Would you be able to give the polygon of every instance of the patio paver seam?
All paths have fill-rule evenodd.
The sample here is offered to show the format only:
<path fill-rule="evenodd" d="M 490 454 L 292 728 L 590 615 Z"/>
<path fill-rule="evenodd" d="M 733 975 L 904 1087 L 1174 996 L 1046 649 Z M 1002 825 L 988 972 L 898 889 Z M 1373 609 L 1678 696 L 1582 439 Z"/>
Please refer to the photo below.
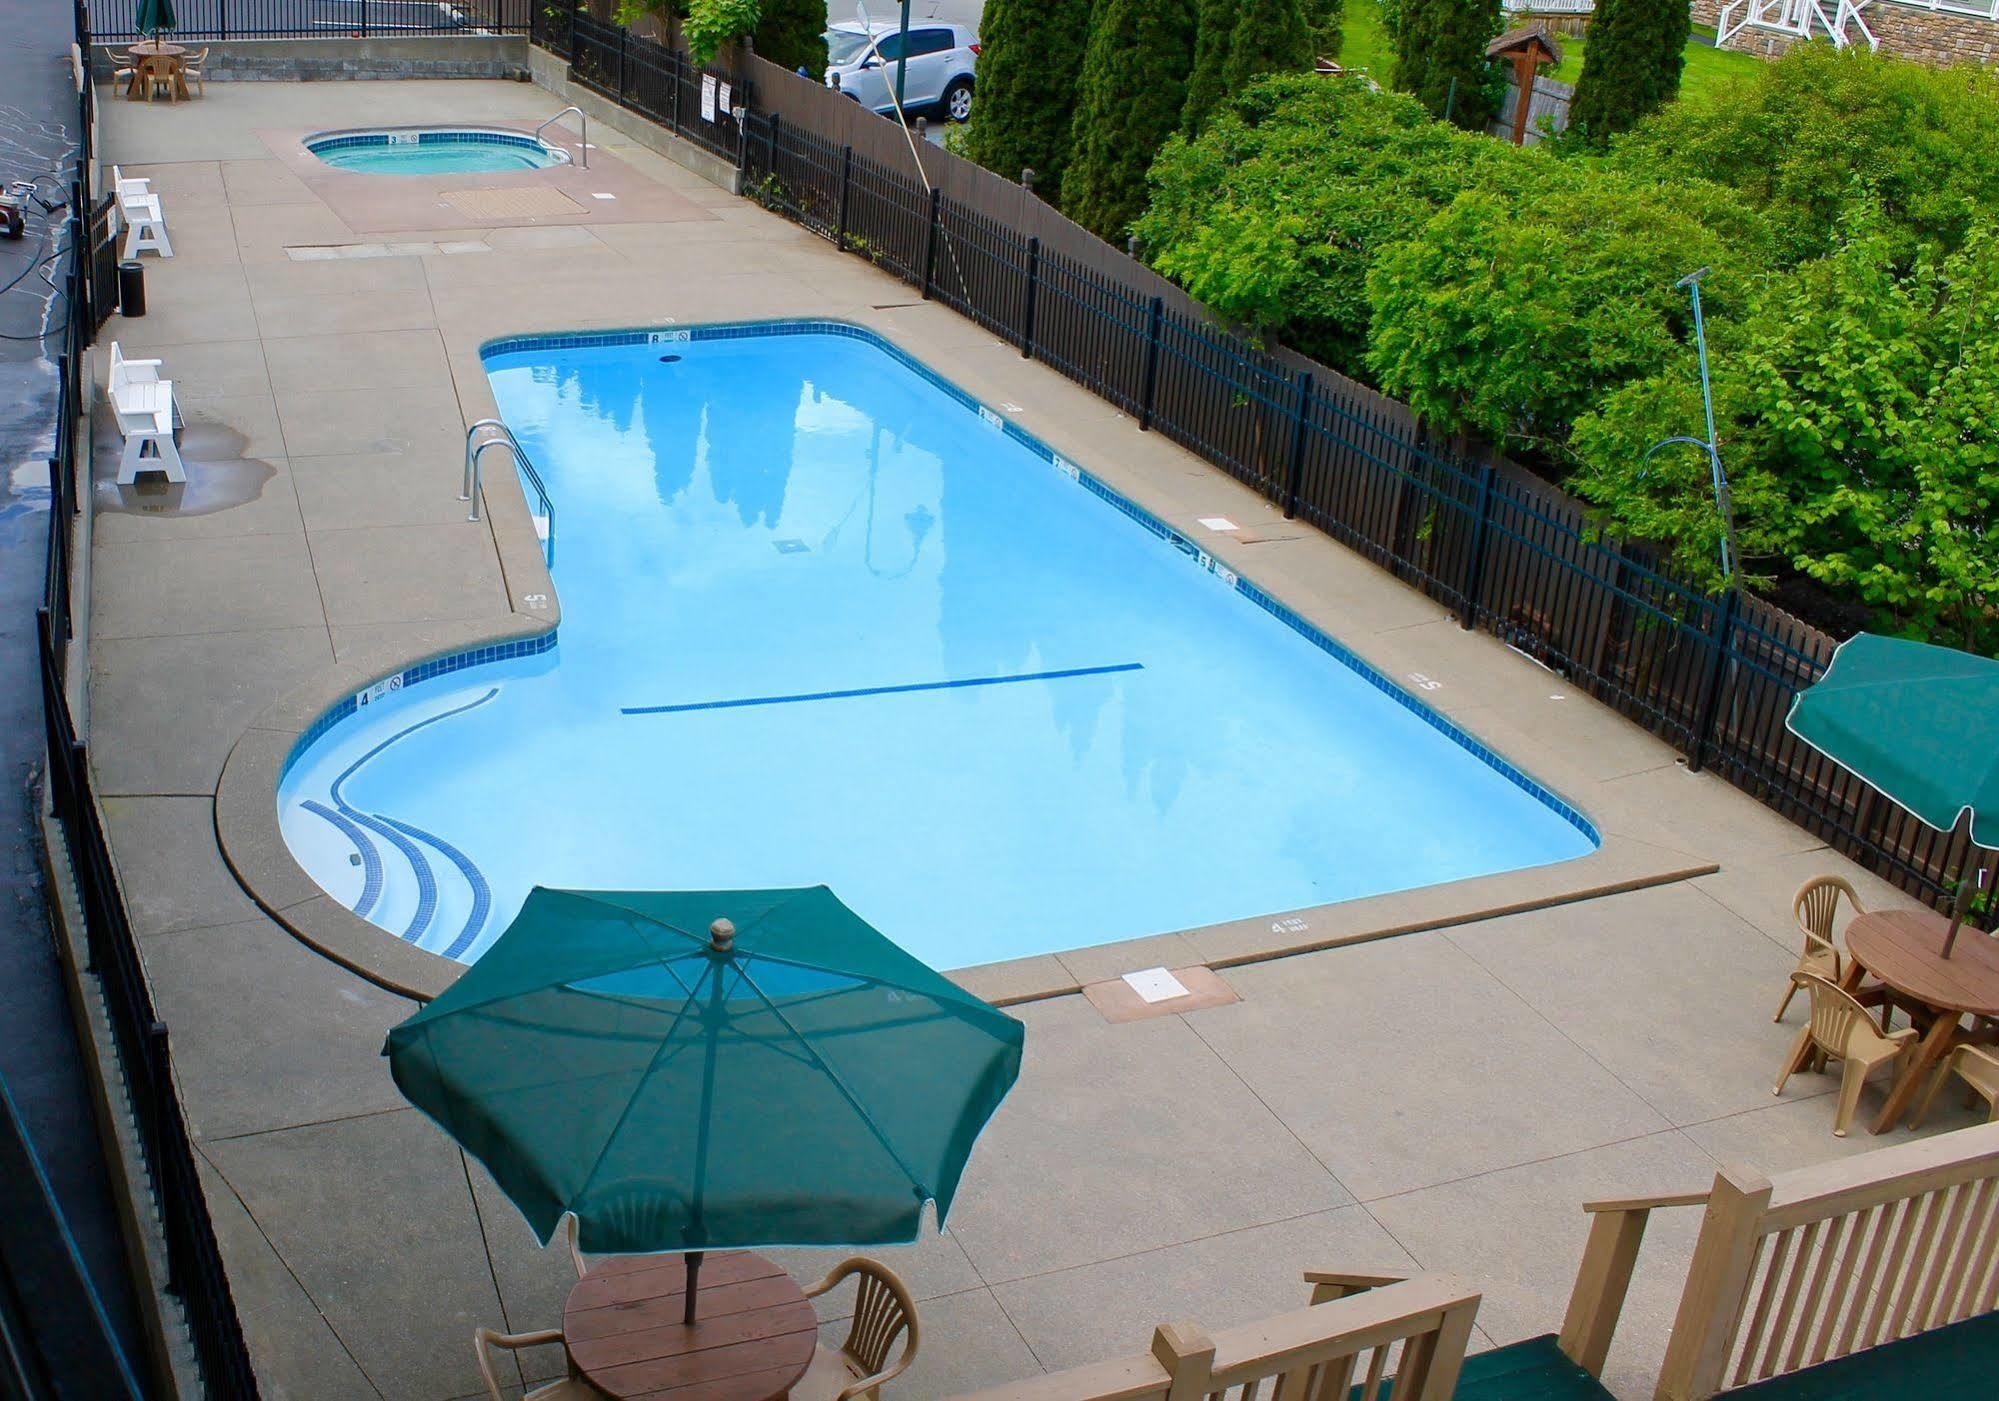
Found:
<path fill-rule="evenodd" d="M 386 1401 L 386 1394 L 372 1376 L 288 1259 L 280 1249 L 223 1168 L 204 1150 L 200 1141 L 194 1140 L 191 1146 L 220 1182 L 226 1187 L 264 1243 L 320 1319 L 335 1342 L 377 1397 Z"/>
<path fill-rule="evenodd" d="M 1466 944 L 1453 937 L 1454 927 L 1447 927 L 1437 931 L 1448 942 L 1468 958 L 1537 1019 L 1554 1031 L 1655 1116 L 1666 1127 L 1676 1129 L 1682 1127 L 1658 1105 L 1626 1080 L 1506 979 L 1501 970 L 1482 959 Z"/>
<path fill-rule="evenodd" d="M 233 1133 L 214 1135 L 195 1135 L 197 1143 L 230 1143 L 308 1128 L 354 1122 L 398 1114 L 418 1112 L 406 1103 L 379 1108 L 283 1123 Z"/>
<path fill-rule="evenodd" d="M 468 1156 L 461 1146 L 457 1154 L 472 1207 L 475 1224 L 479 1232 L 482 1252 L 488 1266 L 489 1274 L 498 1302 L 504 1330 L 510 1333 L 517 1331 L 507 1303 L 506 1292 L 502 1286 L 479 1200 L 479 1194 L 472 1179 Z M 508 1351 L 507 1365 L 512 1375 L 519 1378 L 523 1388 L 528 1384 L 518 1351 Z"/>
<path fill-rule="evenodd" d="M 1668 1125 L 1659 1130 L 1614 1139 L 1601 1143 L 1482 1170 L 1456 1178 L 1405 1188 L 1363 1199 L 1358 1203 L 1364 1206 L 1386 1202 L 1444 1187 L 1459 1185 L 1488 1177 L 1557 1162 L 1570 1158 L 1628 1144 L 1645 1142 L 1676 1135 L 1687 1140 L 1706 1158 L 1713 1162 L 1713 1155 L 1692 1140 L 1686 1131 L 1687 1126 Z"/>
<path fill-rule="evenodd" d="M 1213 1043 L 1206 1038 L 1186 1013 L 1177 1013 L 1173 1018 L 1184 1024 L 1193 1035 L 1244 1089 L 1348 1197 L 1357 1203 L 1360 1199 L 1339 1177 L 1333 1169 L 1276 1110 Z M 1219 1011 L 1221 1008 L 1212 1008 L 1205 1011 Z"/>

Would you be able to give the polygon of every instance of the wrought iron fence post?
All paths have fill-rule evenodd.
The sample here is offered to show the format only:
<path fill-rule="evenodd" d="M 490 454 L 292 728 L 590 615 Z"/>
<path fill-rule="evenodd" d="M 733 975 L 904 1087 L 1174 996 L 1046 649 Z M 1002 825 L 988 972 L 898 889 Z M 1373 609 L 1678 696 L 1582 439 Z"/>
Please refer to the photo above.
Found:
<path fill-rule="evenodd" d="M 850 206 L 850 190 L 853 160 L 853 149 L 850 143 L 843 148 L 842 163 L 838 196 L 835 235 L 836 250 L 846 252 L 846 237 Z"/>
<path fill-rule="evenodd" d="M 1739 592 L 1731 587 L 1725 594 L 1717 611 L 1715 624 L 1709 640 L 1710 653 L 1689 754 L 1689 772 L 1701 772 L 1711 745 L 1723 687 L 1726 677 L 1733 629 L 1739 604 Z"/>
<path fill-rule="evenodd" d="M 1294 413 L 1293 433 L 1284 492 L 1284 517 L 1289 520 L 1295 516 L 1301 488 L 1303 467 L 1308 439 L 1309 411 L 1314 379 L 1310 371 L 1300 371 L 1297 378 L 1297 397 Z"/>
<path fill-rule="evenodd" d="M 1151 300 L 1148 319 L 1147 342 L 1141 391 L 1139 426 L 1142 431 L 1149 431 L 1153 416 L 1161 342 L 1163 333 L 1163 298 L 1155 295 Z"/>
<path fill-rule="evenodd" d="M 618 32 L 618 60 L 616 93 L 618 102 L 621 106 L 626 105 L 626 77 L 629 31 L 621 26 Z"/>
<path fill-rule="evenodd" d="M 930 203 L 922 271 L 921 294 L 924 300 L 930 299 L 934 287 L 935 255 L 941 221 L 941 189 L 933 186 L 930 192 Z"/>
<path fill-rule="evenodd" d="M 161 1151 L 162 1126 L 178 1108 L 173 1102 L 172 1076 L 169 1067 L 168 1027 L 155 1018 L 146 1028 L 143 1058 L 145 1065 L 150 1114 L 152 1118 L 147 1139 L 160 1166 L 168 1155 Z M 174 1194 L 162 1189 L 158 1205 L 169 1236 L 167 1291 L 179 1297 L 184 1293 L 183 1260 L 184 1251 L 173 1248 L 179 1226 L 178 1213 L 186 1209 L 186 1203 L 174 1199 Z M 163 1179 L 167 1174 L 160 1170 L 159 1175 Z"/>
<path fill-rule="evenodd" d="M 1495 495 L 1496 468 L 1488 459 L 1481 467 L 1477 511 L 1473 521 L 1471 540 L 1460 592 L 1463 600 L 1461 611 L 1461 625 L 1466 631 L 1475 628 L 1485 568 L 1486 548 Z"/>
<path fill-rule="evenodd" d="M 671 99 L 669 113 L 669 127 L 677 136 L 681 130 L 681 92 L 686 80 L 686 56 L 678 49 L 669 49 L 672 60 Z"/>
<path fill-rule="evenodd" d="M 1026 279 L 1021 337 L 1021 353 L 1023 358 L 1032 360 L 1037 300 L 1040 254 L 1040 241 L 1037 235 L 1028 239 L 1025 272 Z"/>

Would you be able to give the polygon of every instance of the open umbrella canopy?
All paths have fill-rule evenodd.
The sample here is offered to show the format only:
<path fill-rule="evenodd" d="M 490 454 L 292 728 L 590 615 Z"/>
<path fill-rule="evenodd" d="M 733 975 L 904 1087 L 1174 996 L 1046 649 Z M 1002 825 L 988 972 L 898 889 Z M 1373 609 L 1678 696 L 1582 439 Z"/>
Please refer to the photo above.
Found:
<path fill-rule="evenodd" d="M 1024 1028 L 901 950 L 823 888 L 664 893 L 533 890 L 513 923 L 451 989 L 391 1031 L 384 1051 L 399 1089 L 485 1165 L 546 1244 L 566 1211 L 576 1213 L 580 1248 L 593 1253 L 700 1251 L 768 1245 L 867 1245 L 914 1241 L 927 1199 L 944 1222 L 975 1139 L 1019 1074 Z"/>
<path fill-rule="evenodd" d="M 171 0 L 139 0 L 135 17 L 135 26 L 140 32 L 150 35 L 155 35 L 162 31 L 169 31 L 177 28 L 177 21 Z"/>
<path fill-rule="evenodd" d="M 1786 722 L 1790 730 L 1930 825 L 1948 832 L 1968 816 L 1971 841 L 1984 848 L 1999 847 L 1999 661 L 1938 646 L 1862 633 L 1842 644 L 1823 678 L 1797 696 Z"/>

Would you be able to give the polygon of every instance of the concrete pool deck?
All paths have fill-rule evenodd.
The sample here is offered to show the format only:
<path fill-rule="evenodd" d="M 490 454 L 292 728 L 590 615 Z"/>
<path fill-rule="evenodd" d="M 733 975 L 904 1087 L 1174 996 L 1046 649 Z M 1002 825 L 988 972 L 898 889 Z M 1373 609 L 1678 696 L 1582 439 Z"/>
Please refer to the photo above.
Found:
<path fill-rule="evenodd" d="M 177 257 L 148 264 L 149 316 L 107 323 L 98 349 L 164 357 L 187 415 L 191 495 L 116 492 L 100 453 L 89 621 L 92 755 L 116 854 L 176 1063 L 246 1331 L 271 1395 L 453 1397 L 474 1393 L 473 1326 L 544 1327 L 558 1319 L 570 1267 L 539 1248 L 482 1172 L 399 1098 L 377 1052 L 414 1003 L 308 949 L 244 892 L 217 847 L 217 784 L 247 733 L 273 755 L 333 697 L 420 656 L 545 627 L 554 601 L 517 490 L 490 480 L 491 518 L 468 524 L 457 496 L 465 424 L 493 411 L 477 349 L 501 333 L 801 315 L 847 319 L 878 330 L 1181 529 L 1224 514 L 1258 537 L 1209 547 L 1589 814 L 1609 836 L 1601 879 L 1570 880 L 1567 903 L 1463 923 L 1512 902 L 1505 889 L 1424 891 L 1325 911 L 1293 944 L 1439 925 L 1424 932 L 1224 969 L 1233 1004 L 1114 1025 L 1076 995 L 1022 1004 L 1028 1066 L 976 1153 L 949 1233 L 889 1257 L 923 1303 L 924 1357 L 891 1394 L 924 1398 L 1134 1349 L 1168 1317 L 1222 1326 L 1301 1302 L 1300 1269 L 1449 1268 L 1485 1290 L 1480 1339 L 1496 1343 L 1557 1328 L 1585 1231 L 1584 1198 L 1704 1187 L 1721 1159 L 1772 1171 L 1897 1140 L 1830 1136 L 1829 1077 L 1802 1076 L 1774 1103 L 1768 1089 L 1796 1023 L 1769 1022 L 1795 954 L 1788 898 L 1809 874 L 1846 873 L 1874 904 L 1899 897 L 1718 778 L 1688 774 L 1671 749 L 1368 564 L 942 306 L 593 122 L 592 138 L 675 213 L 670 221 L 449 224 L 382 235 L 353 228 L 257 134 L 356 124 L 352 85 L 231 84 L 177 107 L 103 102 L 103 153 L 163 194 Z M 1273 949 L 1269 918 L 988 970 L 985 994 L 1050 993 L 1146 965 L 1224 964 Z M 1620 1395 L 1648 1394 L 1696 1221 L 1667 1215 L 1654 1224 L 1610 1370 Z M 561 104 L 526 84 L 469 80 L 368 84 L 367 121 L 533 123 Z M 262 903 L 313 929 L 361 924 L 309 888 L 271 894 Z M 276 817 L 268 777 L 222 799 Z M 364 256 L 293 258 L 286 249 L 377 245 Z M 408 953 L 411 978 L 436 978 L 435 957 Z M 560 1358 L 532 1354 L 529 1377 L 551 1376 Z"/>

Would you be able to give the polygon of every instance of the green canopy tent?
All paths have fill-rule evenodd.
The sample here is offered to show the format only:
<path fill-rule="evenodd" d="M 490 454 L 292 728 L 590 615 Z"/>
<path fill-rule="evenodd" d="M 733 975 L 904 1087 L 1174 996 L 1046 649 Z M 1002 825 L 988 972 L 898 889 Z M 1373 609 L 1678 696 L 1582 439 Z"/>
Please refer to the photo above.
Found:
<path fill-rule="evenodd" d="M 177 29 L 177 21 L 171 0 L 139 0 L 135 17 L 135 28 L 156 40 L 159 32 Z"/>
<path fill-rule="evenodd" d="M 692 1322 L 701 1255 L 708 1250 L 781 1245 L 874 1245 L 915 1241 L 926 1200 L 944 1224 L 975 1140 L 1019 1074 L 1024 1028 L 909 955 L 820 888 L 660 893 L 533 889 L 513 923 L 447 992 L 390 1031 L 384 1051 L 401 1092 L 484 1164 L 546 1246 L 564 1214 L 575 1214 L 580 1249 L 593 1253 L 687 1252 L 687 1321 Z"/>
<path fill-rule="evenodd" d="M 1931 827 L 1951 833 L 1962 824 L 1972 847 L 1999 849 L 1999 661 L 1929 644 L 1862 633 L 1840 645 L 1823 678 L 1797 696 L 1785 723 L 1790 731 L 1855 774 Z M 1961 883 L 1955 916 L 1943 950 L 1948 957 L 1965 914 L 1965 890 Z"/>

